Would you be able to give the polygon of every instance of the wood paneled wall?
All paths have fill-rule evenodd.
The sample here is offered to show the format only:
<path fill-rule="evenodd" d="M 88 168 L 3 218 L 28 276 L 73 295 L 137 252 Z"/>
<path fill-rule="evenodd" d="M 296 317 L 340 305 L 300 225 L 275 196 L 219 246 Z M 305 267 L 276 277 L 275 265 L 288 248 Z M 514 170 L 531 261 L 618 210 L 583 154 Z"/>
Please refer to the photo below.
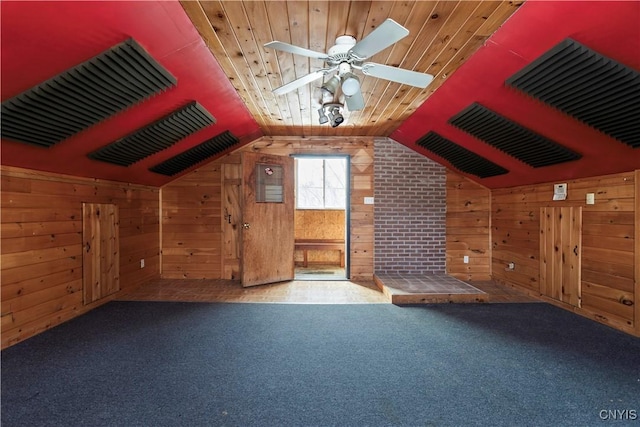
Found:
<path fill-rule="evenodd" d="M 345 211 L 332 209 L 328 210 L 320 209 L 296 209 L 294 218 L 295 228 L 295 239 L 345 239 Z M 308 253 L 308 262 L 320 264 L 340 264 L 341 256 L 337 251 L 327 251 L 315 250 Z M 297 250 L 294 255 L 296 264 L 301 263 L 304 258 L 301 250 Z"/>
<path fill-rule="evenodd" d="M 250 144 L 244 149 L 279 155 L 304 154 L 342 154 L 351 156 L 350 171 L 351 175 L 350 216 L 350 271 L 351 279 L 372 280 L 373 276 L 374 231 L 373 212 L 373 205 L 364 205 L 364 197 L 373 197 L 374 187 L 374 154 L 372 137 L 314 137 L 308 138 L 286 137 L 268 137 Z"/>
<path fill-rule="evenodd" d="M 294 218 L 295 226 L 295 239 L 345 239 L 345 211 L 332 209 L 331 210 L 317 209 L 296 209 Z"/>
<path fill-rule="evenodd" d="M 553 201 L 553 183 L 539 184 L 492 191 L 491 209 L 492 217 L 492 271 L 495 279 L 516 285 L 548 301 L 621 330 L 640 335 L 640 321 L 638 307 L 639 286 L 638 267 L 638 183 L 638 172 L 633 172 L 568 181 L 568 198 L 563 201 Z M 567 206 L 582 207 L 581 290 L 581 307 L 574 307 L 541 295 L 540 282 L 540 212 L 542 207 L 563 207 Z M 586 205 L 586 193 L 595 193 L 595 205 Z M 515 269 L 511 271 L 504 270 L 509 262 L 515 263 Z"/>
<path fill-rule="evenodd" d="M 160 254 L 159 235 L 159 189 L 98 180 L 79 178 L 3 166 L 0 170 L 2 185 L 1 235 L 2 347 L 6 347 L 81 314 L 149 280 L 159 277 Z M 105 203 L 117 206 L 119 213 L 119 242 L 120 292 L 83 306 L 82 280 L 83 276 L 83 215 L 82 206 L 86 203 Z M 145 268 L 140 269 L 140 259 L 145 259 Z"/>
<path fill-rule="evenodd" d="M 249 144 L 232 154 L 205 165 L 201 168 L 163 187 L 162 192 L 163 229 L 162 234 L 163 259 L 162 276 L 168 278 L 236 278 L 240 262 L 235 256 L 239 257 L 238 245 L 240 218 L 237 200 L 238 183 L 236 178 L 240 152 L 246 150 L 286 156 L 293 154 L 342 154 L 351 156 L 350 269 L 352 279 L 373 279 L 373 205 L 364 205 L 364 197 L 373 197 L 373 181 L 374 165 L 373 138 L 346 137 L 342 138 L 330 137 L 303 138 L 299 137 L 264 137 Z"/>
<path fill-rule="evenodd" d="M 454 172 L 447 170 L 446 181 L 446 270 L 448 274 L 461 280 L 474 280 L 478 281 L 491 279 L 491 231 L 490 210 L 491 194 L 490 190 Z M 469 263 L 464 263 L 464 256 L 469 256 Z"/>
<path fill-rule="evenodd" d="M 222 278 L 221 243 L 221 210 L 222 178 L 220 162 L 213 162 L 162 187 L 162 278 Z"/>

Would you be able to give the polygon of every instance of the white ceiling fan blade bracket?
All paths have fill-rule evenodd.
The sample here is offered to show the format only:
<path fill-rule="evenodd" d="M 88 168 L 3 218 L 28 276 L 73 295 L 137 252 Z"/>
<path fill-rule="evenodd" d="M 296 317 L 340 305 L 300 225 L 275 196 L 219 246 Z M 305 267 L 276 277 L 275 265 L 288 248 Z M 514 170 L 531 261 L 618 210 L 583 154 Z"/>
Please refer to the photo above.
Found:
<path fill-rule="evenodd" d="M 349 52 L 349 61 L 352 63 L 361 63 L 367 59 L 367 57 L 360 57 L 353 52 Z"/>
<path fill-rule="evenodd" d="M 433 79 L 433 75 L 395 67 L 373 63 L 366 63 L 362 65 L 361 70 L 365 75 L 367 75 L 399 83 L 421 88 L 425 88 L 430 84 Z"/>

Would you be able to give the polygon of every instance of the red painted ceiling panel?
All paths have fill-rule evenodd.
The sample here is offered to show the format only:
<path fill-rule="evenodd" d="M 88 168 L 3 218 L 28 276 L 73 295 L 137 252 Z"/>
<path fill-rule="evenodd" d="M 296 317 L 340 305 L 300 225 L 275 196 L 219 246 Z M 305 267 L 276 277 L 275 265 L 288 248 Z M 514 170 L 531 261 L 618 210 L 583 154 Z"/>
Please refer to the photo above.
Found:
<path fill-rule="evenodd" d="M 154 1 L 124 2 L 97 2 L 2 2 L 2 41 L 1 88 L 4 101 L 95 56 L 129 38 L 133 38 L 157 61 L 178 79 L 177 86 L 138 104 L 48 149 L 2 140 L 2 164 L 74 175 L 158 186 L 174 179 L 150 172 L 148 168 L 228 129 L 244 143 L 261 136 L 261 130 L 213 57 L 178 2 Z M 86 154 L 134 131 L 178 109 L 192 100 L 197 101 L 217 119 L 216 123 L 186 138 L 170 148 L 126 168 L 88 159 Z"/>
<path fill-rule="evenodd" d="M 443 85 L 407 120 L 391 135 L 392 139 L 447 165 L 446 161 L 415 145 L 417 139 L 432 130 L 456 143 L 469 149 L 510 170 L 508 174 L 484 179 L 468 177 L 490 188 L 508 187 L 518 185 L 571 179 L 640 169 L 640 150 L 632 148 L 540 102 L 505 86 L 504 81 L 565 38 L 570 38 L 635 70 L 640 70 L 640 2 L 547 2 L 531 1 L 526 3 Z M 532 168 L 447 123 L 449 119 L 475 101 L 506 117 L 583 155 L 581 160 L 540 168 Z"/>
<path fill-rule="evenodd" d="M 129 38 L 134 38 L 157 61 L 179 80 L 177 86 L 112 117 L 48 149 L 2 140 L 2 164 L 74 175 L 160 186 L 174 178 L 149 172 L 148 168 L 228 129 L 245 144 L 263 134 L 177 1 L 54 2 L 3 1 L 1 5 L 1 88 L 3 101 L 93 57 Z M 528 1 L 454 74 L 407 120 L 390 137 L 447 165 L 446 161 L 414 145 L 417 139 L 432 130 L 510 170 L 509 174 L 483 179 L 471 178 L 491 188 L 570 179 L 640 169 L 640 150 L 631 148 L 552 108 L 505 86 L 504 81 L 563 39 L 570 37 L 596 51 L 636 70 L 640 70 L 640 1 L 608 2 Z M 535 169 L 448 124 L 448 120 L 474 101 L 583 155 L 582 160 Z M 218 122 L 186 138 L 170 148 L 126 168 L 87 159 L 87 154 L 164 116 L 193 100 L 205 107 Z"/>

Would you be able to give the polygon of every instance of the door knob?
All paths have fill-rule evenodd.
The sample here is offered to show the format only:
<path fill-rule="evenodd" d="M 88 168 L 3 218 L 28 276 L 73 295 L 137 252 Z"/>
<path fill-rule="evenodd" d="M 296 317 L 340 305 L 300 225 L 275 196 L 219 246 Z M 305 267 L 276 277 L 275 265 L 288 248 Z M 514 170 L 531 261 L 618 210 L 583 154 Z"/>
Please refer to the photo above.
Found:
<path fill-rule="evenodd" d="M 244 229 L 248 229 L 250 228 L 250 224 L 248 223 L 243 223 L 243 227 Z"/>

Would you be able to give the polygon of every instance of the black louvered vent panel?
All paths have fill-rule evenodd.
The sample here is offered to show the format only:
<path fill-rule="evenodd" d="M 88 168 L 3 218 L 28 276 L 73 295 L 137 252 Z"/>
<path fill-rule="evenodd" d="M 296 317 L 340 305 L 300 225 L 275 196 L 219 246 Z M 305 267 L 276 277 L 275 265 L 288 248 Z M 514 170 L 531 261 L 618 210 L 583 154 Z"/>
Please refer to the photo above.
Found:
<path fill-rule="evenodd" d="M 554 107 L 634 148 L 640 147 L 640 73 L 592 50 L 571 39 L 566 39 L 557 45 L 507 80 L 506 84 L 524 92 Z"/>
<path fill-rule="evenodd" d="M 215 120 L 208 111 L 195 101 L 163 118 L 90 154 L 87 156 L 93 159 L 122 166 L 128 166 L 142 159 L 165 149 L 191 134 L 209 125 L 214 124 Z"/>
<path fill-rule="evenodd" d="M 463 172 L 483 178 L 501 175 L 509 172 L 508 170 L 469 150 L 441 136 L 435 132 L 431 131 L 416 142 L 416 144 L 432 152 L 448 161 L 457 169 Z"/>
<path fill-rule="evenodd" d="M 542 167 L 579 159 L 581 155 L 570 150 L 565 147 L 518 124 L 478 104 L 474 103 L 449 120 L 451 124 L 476 137 L 527 164 L 533 167 Z"/>
<path fill-rule="evenodd" d="M 224 132 L 194 147 L 163 162 L 148 169 L 155 173 L 172 176 L 201 162 L 239 143 L 239 139 L 228 131 Z"/>
<path fill-rule="evenodd" d="M 177 80 L 132 39 L 130 39 L 71 69 L 38 85 L 31 89 L 3 102 L 1 107 L 2 123 L 1 138 L 47 147 L 51 146 L 131 106 L 175 85 Z"/>

